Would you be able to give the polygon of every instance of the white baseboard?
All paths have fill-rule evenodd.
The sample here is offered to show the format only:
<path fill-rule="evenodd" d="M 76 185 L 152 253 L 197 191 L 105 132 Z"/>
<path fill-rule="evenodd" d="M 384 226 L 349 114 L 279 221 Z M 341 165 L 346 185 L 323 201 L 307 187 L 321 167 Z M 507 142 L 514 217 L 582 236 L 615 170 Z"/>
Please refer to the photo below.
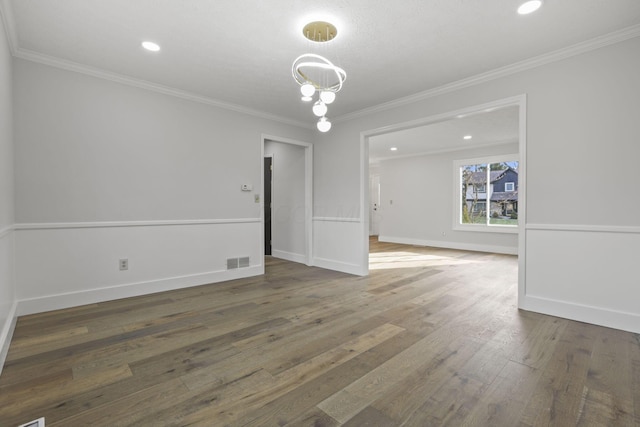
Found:
<path fill-rule="evenodd" d="M 305 255 L 272 249 L 272 256 L 276 258 L 282 259 L 294 262 L 305 264 L 307 263 Z"/>
<path fill-rule="evenodd" d="M 322 258 L 314 257 L 313 261 L 313 265 L 318 267 L 337 271 L 360 276 L 364 276 L 368 275 L 368 266 L 365 266 L 366 270 L 367 271 L 363 271 L 362 267 L 356 264 L 351 264 L 333 260 Z"/>
<path fill-rule="evenodd" d="M 599 307 L 594 307 L 528 295 L 525 295 L 520 301 L 520 308 L 526 310 L 568 319 L 636 333 L 640 333 L 640 315 L 604 309 Z"/>
<path fill-rule="evenodd" d="M 442 248 L 451 249 L 494 253 L 514 255 L 518 254 L 518 247 L 477 244 L 432 240 L 427 240 L 398 237 L 380 235 L 377 239 L 381 242 L 386 242 L 404 244 Z"/>
<path fill-rule="evenodd" d="M 17 302 L 14 302 L 5 321 L 5 323 L 0 331 L 0 375 L 4 365 L 11 341 L 16 324 L 17 318 Z"/>
<path fill-rule="evenodd" d="M 210 272 L 198 274 L 113 286 L 109 287 L 97 288 L 75 292 L 52 295 L 18 301 L 17 315 L 26 315 L 90 304 L 131 297 L 167 291 L 254 276 L 264 274 L 264 264 L 245 268 Z"/>

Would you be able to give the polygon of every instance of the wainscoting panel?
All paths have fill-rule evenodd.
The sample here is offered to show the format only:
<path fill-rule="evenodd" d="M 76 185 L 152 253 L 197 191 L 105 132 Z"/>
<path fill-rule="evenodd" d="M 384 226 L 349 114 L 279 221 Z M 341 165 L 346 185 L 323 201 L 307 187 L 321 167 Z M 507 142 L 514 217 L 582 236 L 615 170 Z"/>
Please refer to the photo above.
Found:
<path fill-rule="evenodd" d="M 178 221 L 171 222 L 84 224 L 16 225 L 16 258 L 18 315 L 27 314 L 187 287 L 262 274 L 264 270 L 260 241 L 261 227 L 259 218 L 242 220 Z M 227 270 L 227 258 L 250 257 L 249 267 Z M 120 270 L 120 260 L 128 260 L 128 270 Z"/>
<path fill-rule="evenodd" d="M 339 218 L 313 217 L 313 265 L 320 267 L 357 275 L 367 275 L 368 265 L 363 265 L 361 255 L 363 251 L 362 224 L 360 220 L 352 218 Z"/>
<path fill-rule="evenodd" d="M 0 373 L 5 360 L 16 323 L 16 308 L 17 306 L 14 289 L 14 233 L 12 227 L 0 229 Z"/>
<path fill-rule="evenodd" d="M 526 251 L 526 290 L 521 308 L 609 327 L 640 333 L 640 279 L 638 275 L 638 264 L 640 257 L 640 227 L 605 227 L 549 226 L 533 225 L 527 226 Z"/>

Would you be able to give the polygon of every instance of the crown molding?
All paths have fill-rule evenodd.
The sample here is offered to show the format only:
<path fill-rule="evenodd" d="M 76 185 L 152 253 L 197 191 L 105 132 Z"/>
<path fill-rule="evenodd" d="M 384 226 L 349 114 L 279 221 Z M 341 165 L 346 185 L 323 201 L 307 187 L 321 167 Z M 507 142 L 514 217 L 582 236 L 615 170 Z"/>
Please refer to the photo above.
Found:
<path fill-rule="evenodd" d="M 224 102 L 167 86 L 140 79 L 135 78 L 120 74 L 111 72 L 70 61 L 47 55 L 25 49 L 18 48 L 14 56 L 21 59 L 102 79 L 175 97 L 207 105 L 285 124 L 303 128 L 312 129 L 312 126 L 307 123 L 271 114 L 234 104 Z"/>
<path fill-rule="evenodd" d="M 334 123 L 347 121 L 410 104 L 479 84 L 562 60 L 571 57 L 640 36 L 640 23 L 620 30 L 563 48 L 509 65 L 421 92 L 350 113 L 339 116 L 333 119 Z"/>
<path fill-rule="evenodd" d="M 18 39 L 16 27 L 14 17 L 13 11 L 9 0 L 0 0 L 0 19 L 4 25 L 5 31 L 8 41 L 9 47 L 11 54 L 15 56 L 18 49 Z"/>

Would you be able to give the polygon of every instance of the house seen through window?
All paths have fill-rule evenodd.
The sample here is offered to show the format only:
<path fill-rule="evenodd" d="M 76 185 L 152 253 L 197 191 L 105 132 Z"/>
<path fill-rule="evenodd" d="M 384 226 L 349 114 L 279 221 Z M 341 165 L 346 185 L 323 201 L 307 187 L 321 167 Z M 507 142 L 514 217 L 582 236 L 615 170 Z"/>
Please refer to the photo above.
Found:
<path fill-rule="evenodd" d="M 458 208 L 459 224 L 466 225 L 504 226 L 517 226 L 518 222 L 518 160 L 509 161 L 462 163 L 455 166 L 459 169 L 458 195 L 459 199 Z"/>

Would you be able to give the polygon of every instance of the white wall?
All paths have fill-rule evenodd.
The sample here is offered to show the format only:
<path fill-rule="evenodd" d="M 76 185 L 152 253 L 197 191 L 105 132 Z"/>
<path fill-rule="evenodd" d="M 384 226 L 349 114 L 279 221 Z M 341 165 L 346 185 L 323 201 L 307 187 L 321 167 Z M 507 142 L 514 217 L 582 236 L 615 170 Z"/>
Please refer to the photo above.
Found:
<path fill-rule="evenodd" d="M 366 248 L 362 237 L 364 232 L 368 235 L 369 227 L 366 216 L 361 212 L 360 203 L 361 167 L 364 161 L 360 159 L 359 133 L 357 125 L 352 127 L 349 123 L 334 124 L 331 131 L 325 134 L 316 133 L 314 144 L 314 184 L 313 243 L 314 265 L 358 275 L 366 275 L 368 271 L 365 259 L 368 259 L 368 242 Z M 362 191 L 368 191 L 368 182 L 362 184 Z"/>
<path fill-rule="evenodd" d="M 381 202 L 378 214 L 380 221 L 380 240 L 383 241 L 460 249 L 477 250 L 516 254 L 518 246 L 517 233 L 512 234 L 453 230 L 453 196 L 456 190 L 454 186 L 452 169 L 454 160 L 469 159 L 504 154 L 518 154 L 518 143 L 514 143 L 482 148 L 387 160 L 380 162 Z"/>
<path fill-rule="evenodd" d="M 521 307 L 584 321 L 640 332 L 640 304 L 629 308 L 628 301 L 640 301 L 640 287 L 630 273 L 625 257 L 607 257 L 611 241 L 617 241 L 619 252 L 640 255 L 640 199 L 629 197 L 629 183 L 636 182 L 640 146 L 637 135 L 637 119 L 640 115 L 640 82 L 637 71 L 640 67 L 640 37 L 631 39 L 527 70 L 433 94 L 411 103 L 399 103 L 389 108 L 336 120 L 330 134 L 319 137 L 315 145 L 317 203 L 327 212 L 354 212 L 358 222 L 349 228 L 365 242 L 368 229 L 365 218 L 355 207 L 367 188 L 364 162 L 360 150 L 362 132 L 455 111 L 527 93 L 527 152 L 519 154 L 526 159 L 527 207 L 525 229 L 524 280 L 519 294 Z M 324 223 L 323 232 L 335 237 L 316 250 L 327 254 L 336 248 L 350 247 L 351 251 L 336 252 L 333 261 L 354 264 L 352 269 L 363 268 L 367 258 L 352 253 L 361 249 L 351 240 L 353 234 L 343 233 L 342 224 Z M 571 256 L 550 259 L 541 255 L 551 252 L 558 240 L 565 242 L 564 250 Z M 600 272 L 604 269 L 613 273 L 603 283 Z M 567 230 L 582 237 L 566 239 Z M 616 239 L 618 231 L 627 234 L 628 239 Z M 572 275 L 578 264 L 580 275 Z"/>
<path fill-rule="evenodd" d="M 260 194 L 262 133 L 311 141 L 311 130 L 283 124 L 19 59 L 14 61 L 15 101 L 15 133 L 17 294 L 20 314 L 27 313 L 258 274 L 263 271 L 260 222 L 262 206 L 254 201 L 254 193 Z M 226 271 L 226 258 L 250 256 L 250 268 Z M 129 271 L 118 271 L 118 259 L 129 259 Z M 247 183 L 254 185 L 253 193 L 241 191 L 240 186 Z"/>
<path fill-rule="evenodd" d="M 305 148 L 297 145 L 272 141 L 266 141 L 264 150 L 265 156 L 272 155 L 273 161 L 272 225 L 272 256 L 304 263 L 306 258 L 305 219 Z"/>
<path fill-rule="evenodd" d="M 12 60 L 2 19 L 0 19 L 0 372 L 1 372 L 15 324 L 16 300 L 14 289 L 14 187 L 13 154 L 14 148 L 12 118 Z"/>

